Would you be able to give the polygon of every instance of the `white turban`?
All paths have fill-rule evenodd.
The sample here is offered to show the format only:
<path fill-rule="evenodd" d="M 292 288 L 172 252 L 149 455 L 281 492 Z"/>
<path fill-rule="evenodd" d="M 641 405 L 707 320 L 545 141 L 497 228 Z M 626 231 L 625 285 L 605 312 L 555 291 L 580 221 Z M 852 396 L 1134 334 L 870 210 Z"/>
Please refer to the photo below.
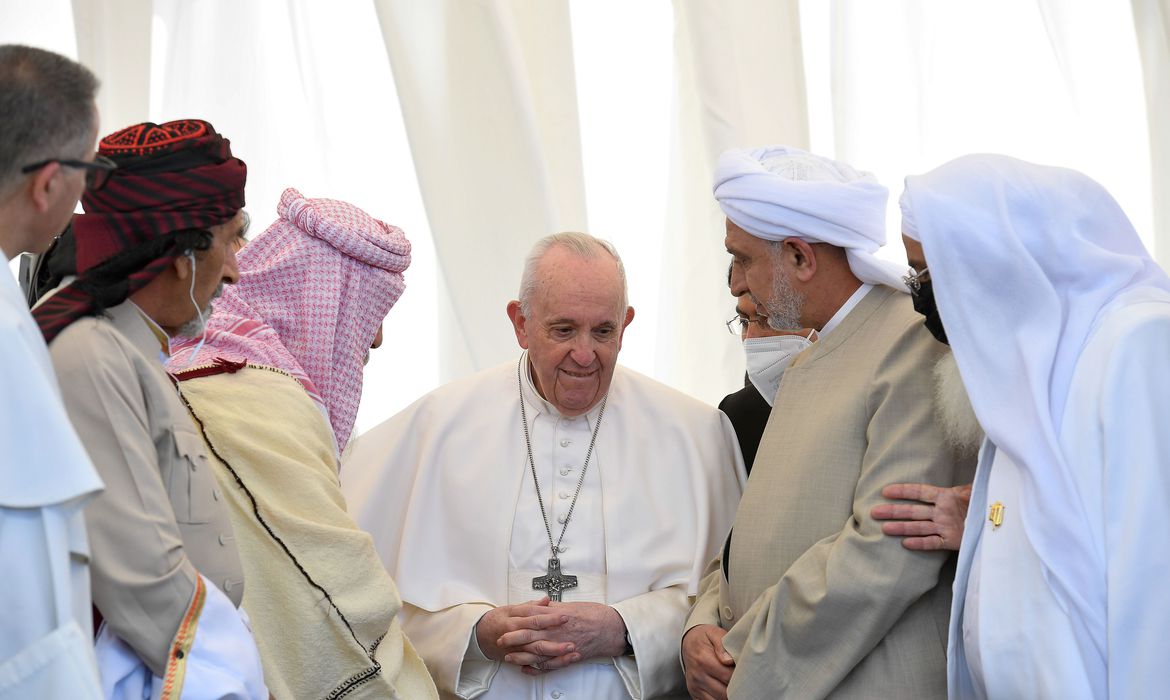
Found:
<path fill-rule="evenodd" d="M 845 249 L 851 270 L 863 282 L 886 285 L 902 292 L 907 291 L 902 279 L 906 267 L 873 255 L 885 242 L 885 211 L 889 191 L 871 174 L 859 171 L 848 165 L 790 147 L 774 146 L 749 151 L 736 149 L 724 152 L 717 161 L 713 190 L 716 199 L 727 218 L 747 232 L 763 240 L 776 241 L 796 237 L 811 243 L 826 243 Z"/>
<path fill-rule="evenodd" d="M 909 190 L 905 189 L 899 200 L 899 205 L 902 217 L 901 222 L 901 233 L 910 238 L 921 243 L 921 240 L 910 200 Z"/>

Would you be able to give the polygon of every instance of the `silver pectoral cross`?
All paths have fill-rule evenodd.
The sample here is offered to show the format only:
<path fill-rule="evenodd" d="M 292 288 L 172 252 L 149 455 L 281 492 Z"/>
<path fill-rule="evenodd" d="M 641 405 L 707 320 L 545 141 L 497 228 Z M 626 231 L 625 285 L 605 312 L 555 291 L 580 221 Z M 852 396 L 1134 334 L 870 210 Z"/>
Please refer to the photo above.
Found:
<path fill-rule="evenodd" d="M 553 557 L 548 560 L 547 575 L 535 577 L 532 582 L 532 589 L 537 590 L 544 590 L 552 601 L 560 602 L 562 591 L 577 587 L 577 577 L 573 575 L 562 574 L 559 558 Z"/>

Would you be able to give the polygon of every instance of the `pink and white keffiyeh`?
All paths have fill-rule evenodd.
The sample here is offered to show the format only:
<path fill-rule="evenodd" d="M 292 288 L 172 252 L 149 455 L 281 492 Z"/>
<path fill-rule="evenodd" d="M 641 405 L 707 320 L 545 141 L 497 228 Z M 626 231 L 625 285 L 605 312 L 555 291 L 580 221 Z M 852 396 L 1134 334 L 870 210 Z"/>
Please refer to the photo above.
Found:
<path fill-rule="evenodd" d="M 383 320 L 405 288 L 402 272 L 410 265 L 410 244 L 400 229 L 377 220 L 353 205 L 331 199 L 308 199 L 290 187 L 281 195 L 277 221 L 245 246 L 238 255 L 240 283 L 226 287 L 207 323 L 204 345 L 193 359 L 189 352 L 199 339 L 185 339 L 172 345 L 173 356 L 168 368 L 174 372 L 215 363 L 217 359 L 271 366 L 292 374 L 327 413 L 340 451 L 345 446 L 352 431 L 361 394 L 365 357 Z"/>

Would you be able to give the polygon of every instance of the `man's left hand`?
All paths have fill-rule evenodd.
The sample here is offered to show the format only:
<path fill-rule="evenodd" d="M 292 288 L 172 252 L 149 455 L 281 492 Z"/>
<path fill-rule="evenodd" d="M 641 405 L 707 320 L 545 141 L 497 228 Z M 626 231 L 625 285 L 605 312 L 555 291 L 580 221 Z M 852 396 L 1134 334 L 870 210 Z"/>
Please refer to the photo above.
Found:
<path fill-rule="evenodd" d="M 523 629 L 505 633 L 497 642 L 499 646 L 512 649 L 505 661 L 522 666 L 522 672 L 535 676 L 591 658 L 621 656 L 625 650 L 626 624 L 614 608 L 603 604 L 588 602 L 573 602 L 565 603 L 551 602 L 550 611 L 569 618 L 566 622 L 553 628 L 541 630 Z M 575 652 L 559 657 L 549 658 L 540 656 L 540 649 L 546 645 L 542 642 L 569 643 L 575 644 Z"/>
<path fill-rule="evenodd" d="M 917 501 L 921 503 L 878 504 L 871 509 L 871 518 L 891 521 L 882 524 L 883 534 L 903 537 L 903 546 L 912 550 L 958 550 L 961 542 L 972 489 L 971 484 L 945 488 L 915 483 L 901 483 L 885 486 L 881 492 L 884 498 Z"/>

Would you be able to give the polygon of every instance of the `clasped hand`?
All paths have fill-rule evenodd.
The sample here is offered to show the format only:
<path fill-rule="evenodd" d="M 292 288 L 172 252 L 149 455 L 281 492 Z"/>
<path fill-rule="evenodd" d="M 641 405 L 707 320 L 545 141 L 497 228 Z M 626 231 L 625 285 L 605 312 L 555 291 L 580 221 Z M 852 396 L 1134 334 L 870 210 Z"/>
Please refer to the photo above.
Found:
<path fill-rule="evenodd" d="M 559 669 L 590 658 L 620 656 L 625 648 L 625 623 L 616 610 L 604 604 L 587 602 L 553 602 L 545 598 L 515 605 L 498 607 L 485 614 L 476 625 L 477 643 L 488 658 L 519 666 L 524 674 L 537 675 Z"/>

